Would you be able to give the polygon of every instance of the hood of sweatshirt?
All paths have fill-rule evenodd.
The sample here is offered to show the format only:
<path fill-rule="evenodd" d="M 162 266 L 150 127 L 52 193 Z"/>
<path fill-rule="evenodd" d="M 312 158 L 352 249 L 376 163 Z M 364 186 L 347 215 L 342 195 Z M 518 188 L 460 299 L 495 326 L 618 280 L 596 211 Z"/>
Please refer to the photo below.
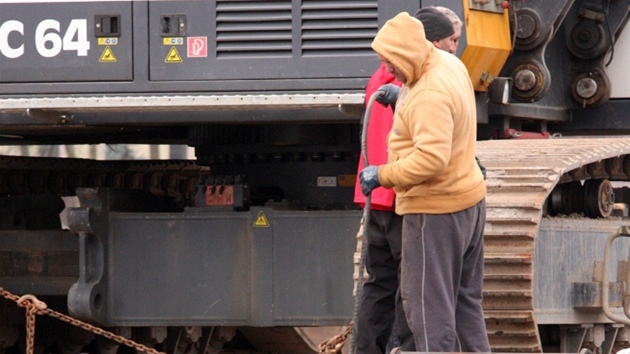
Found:
<path fill-rule="evenodd" d="M 426 64 L 431 52 L 437 49 L 426 39 L 423 24 L 418 20 L 404 11 L 386 22 L 376 36 L 371 45 L 374 51 L 386 59 L 405 75 L 408 85 L 419 79 Z M 418 45 L 409 45 L 410 42 Z"/>

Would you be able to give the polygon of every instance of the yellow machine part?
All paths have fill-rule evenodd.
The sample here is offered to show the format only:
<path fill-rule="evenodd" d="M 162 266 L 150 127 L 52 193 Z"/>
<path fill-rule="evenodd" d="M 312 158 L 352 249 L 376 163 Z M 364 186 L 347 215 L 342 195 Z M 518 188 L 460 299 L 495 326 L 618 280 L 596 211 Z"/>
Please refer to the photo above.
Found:
<path fill-rule="evenodd" d="M 498 13 L 471 9 L 467 4 L 469 0 L 464 0 L 464 25 L 466 29 L 466 46 L 461 56 L 461 59 L 467 67 L 476 91 L 485 92 L 492 78 L 497 77 L 500 71 L 504 65 L 511 51 L 511 42 L 509 18 L 509 14 L 507 8 L 502 14 Z"/>

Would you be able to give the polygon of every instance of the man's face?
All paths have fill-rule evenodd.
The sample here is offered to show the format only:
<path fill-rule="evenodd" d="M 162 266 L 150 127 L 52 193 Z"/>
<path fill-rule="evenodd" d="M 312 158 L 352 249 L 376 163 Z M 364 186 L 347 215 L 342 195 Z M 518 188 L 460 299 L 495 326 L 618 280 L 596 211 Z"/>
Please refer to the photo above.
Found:
<path fill-rule="evenodd" d="M 461 35 L 461 25 L 457 24 L 453 24 L 454 34 L 450 36 L 437 41 L 433 41 L 434 46 L 441 50 L 449 52 L 451 54 L 456 54 L 459 42 L 459 39 Z"/>
<path fill-rule="evenodd" d="M 457 24 L 453 24 L 454 30 L 454 34 L 451 36 L 449 38 L 451 42 L 451 49 L 448 51 L 452 54 L 456 54 L 459 43 L 459 41 L 461 34 L 461 24 L 459 23 L 455 23 Z"/>
<path fill-rule="evenodd" d="M 404 74 L 390 62 L 385 58 L 380 55 L 378 55 L 379 60 L 385 65 L 386 69 L 387 72 L 393 75 L 396 79 L 397 80 L 405 84 L 407 80 Z"/>
<path fill-rule="evenodd" d="M 432 42 L 436 48 L 450 53 L 452 54 L 455 53 L 451 51 L 452 49 L 452 42 L 449 36 L 440 40 L 434 41 Z"/>

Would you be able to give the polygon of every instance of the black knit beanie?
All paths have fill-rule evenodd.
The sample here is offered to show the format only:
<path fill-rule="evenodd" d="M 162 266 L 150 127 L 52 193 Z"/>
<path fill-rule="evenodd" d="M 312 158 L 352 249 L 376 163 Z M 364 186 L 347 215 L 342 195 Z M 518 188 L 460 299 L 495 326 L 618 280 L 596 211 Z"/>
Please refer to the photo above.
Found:
<path fill-rule="evenodd" d="M 416 18 L 421 21 L 424 27 L 426 39 L 432 42 L 446 38 L 454 34 L 454 28 L 452 23 L 448 16 L 437 9 L 433 7 L 425 7 L 418 10 L 415 15 Z"/>

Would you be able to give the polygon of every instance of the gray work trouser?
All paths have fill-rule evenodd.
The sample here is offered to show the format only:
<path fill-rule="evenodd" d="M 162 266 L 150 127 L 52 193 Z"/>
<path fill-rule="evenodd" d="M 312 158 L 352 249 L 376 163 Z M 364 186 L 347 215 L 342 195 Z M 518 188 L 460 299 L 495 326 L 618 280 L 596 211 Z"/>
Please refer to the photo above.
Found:
<path fill-rule="evenodd" d="M 399 290 L 402 232 L 402 217 L 390 211 L 371 210 L 367 233 L 366 266 L 369 278 L 363 285 L 363 293 L 357 322 L 356 353 L 367 354 L 388 354 L 387 347 L 389 343 L 394 322 L 396 323 L 396 335 L 401 349 L 405 351 L 414 351 L 412 336 L 405 319 Z"/>
<path fill-rule="evenodd" d="M 483 265 L 483 234 L 486 210 L 485 199 L 477 204 L 460 212 L 448 214 L 405 214 L 403 220 L 401 275 L 401 288 L 404 311 L 415 342 L 416 350 L 422 352 L 490 352 L 489 345 L 481 303 L 482 299 Z"/>

